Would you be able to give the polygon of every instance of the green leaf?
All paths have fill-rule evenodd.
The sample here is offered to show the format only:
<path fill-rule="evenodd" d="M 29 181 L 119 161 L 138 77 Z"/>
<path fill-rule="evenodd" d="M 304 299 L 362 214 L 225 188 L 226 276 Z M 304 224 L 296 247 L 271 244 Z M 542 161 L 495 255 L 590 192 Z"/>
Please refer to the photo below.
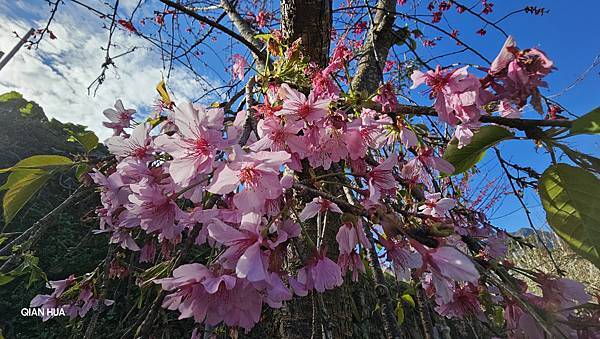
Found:
<path fill-rule="evenodd" d="M 449 162 L 454 166 L 455 170 L 452 175 L 460 174 L 470 169 L 482 159 L 486 150 L 503 140 L 513 137 L 513 133 L 506 129 L 498 126 L 489 125 L 481 127 L 474 135 L 470 143 L 459 149 L 457 139 L 453 139 L 448 146 L 442 158 Z"/>
<path fill-rule="evenodd" d="M 3 200 L 4 220 L 6 225 L 12 220 L 21 209 L 31 198 L 46 182 L 50 176 L 49 172 L 41 171 L 31 171 L 29 174 L 23 177 L 12 185 L 5 194 Z"/>
<path fill-rule="evenodd" d="M 84 148 L 86 152 L 88 152 L 96 148 L 98 145 L 99 140 L 93 131 L 74 132 L 67 130 L 70 135 L 67 141 L 74 141 L 80 143 Z"/>
<path fill-rule="evenodd" d="M 401 301 L 398 301 L 396 307 L 395 311 L 396 315 L 396 319 L 399 326 L 402 325 L 405 319 L 405 314 L 403 306 Z"/>
<path fill-rule="evenodd" d="M 9 283 L 17 277 L 12 275 L 11 276 L 10 271 L 8 274 L 4 274 L 0 273 L 0 286 L 4 285 Z"/>
<path fill-rule="evenodd" d="M 570 129 L 570 135 L 585 134 L 600 134 L 600 106 L 590 112 L 574 120 Z"/>
<path fill-rule="evenodd" d="M 416 306 L 415 302 L 411 295 L 409 294 L 403 294 L 401 297 L 401 299 L 413 308 L 417 307 Z"/>
<path fill-rule="evenodd" d="M 8 168 L 0 169 L 0 173 L 4 173 L 15 170 L 20 169 L 42 169 L 50 167 L 68 166 L 73 164 L 72 160 L 64 156 L 56 155 L 35 155 L 19 161 L 16 165 Z"/>
<path fill-rule="evenodd" d="M 575 251 L 592 262 L 596 266 L 600 268 L 600 200 L 597 195 L 600 190 L 600 181 L 592 174 L 586 170 L 560 163 L 549 167 L 543 174 L 538 183 L 538 188 L 542 203 L 545 210 L 548 223 L 559 236 Z"/>
<path fill-rule="evenodd" d="M 75 175 L 76 177 L 80 182 L 83 181 L 85 174 L 89 173 L 91 171 L 91 167 L 87 164 L 82 164 L 84 163 L 80 164 L 76 167 L 76 171 Z M 0 188 L 1 190 L 1 186 Z"/>
<path fill-rule="evenodd" d="M 47 172 L 41 169 L 20 169 L 12 172 L 9 175 L 6 182 L 1 186 L 0 187 L 0 191 L 7 190 L 9 189 L 15 184 L 21 180 L 25 177 L 33 173 L 38 173 Z"/>

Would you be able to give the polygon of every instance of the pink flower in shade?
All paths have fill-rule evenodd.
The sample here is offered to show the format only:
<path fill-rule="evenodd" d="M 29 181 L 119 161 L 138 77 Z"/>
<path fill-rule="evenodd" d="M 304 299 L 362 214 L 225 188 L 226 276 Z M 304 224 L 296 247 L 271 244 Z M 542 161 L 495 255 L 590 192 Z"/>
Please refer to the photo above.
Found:
<path fill-rule="evenodd" d="M 359 274 L 364 274 L 366 271 L 364 264 L 360 256 L 356 251 L 351 251 L 353 252 L 341 254 L 338 258 L 338 265 L 341 269 L 341 275 L 345 276 L 348 271 L 352 271 L 352 281 L 357 282 L 359 278 Z"/>
<path fill-rule="evenodd" d="M 555 311 L 565 309 L 584 304 L 590 301 L 591 297 L 585 290 L 585 286 L 581 283 L 573 280 L 562 278 L 556 279 L 540 273 L 537 278 L 539 281 L 543 296 L 543 300 L 545 304 L 545 308 Z"/>
<path fill-rule="evenodd" d="M 355 223 L 351 222 L 347 222 L 341 225 L 336 236 L 337 241 L 339 246 L 339 252 L 342 254 L 349 254 L 353 252 L 356 247 L 359 243 L 365 248 L 369 249 L 371 248 L 371 244 L 368 239 L 363 228 L 362 220 L 358 219 Z"/>
<path fill-rule="evenodd" d="M 233 66 L 232 70 L 234 77 L 235 77 L 239 80 L 243 80 L 245 75 L 245 70 L 248 64 L 248 63 L 244 57 L 238 54 L 234 54 L 232 57 L 233 61 Z"/>
<path fill-rule="evenodd" d="M 256 211 L 262 209 L 266 200 L 278 198 L 283 191 L 279 178 L 280 167 L 290 161 L 290 155 L 285 151 L 274 152 L 262 151 L 249 154 L 244 154 L 240 147 L 235 146 L 237 150 L 234 150 L 233 160 L 222 167 L 215 173 L 212 183 L 207 189 L 210 192 L 216 194 L 225 194 L 233 191 L 241 185 L 243 185 L 243 189 L 235 194 L 233 200 L 236 207 L 242 211 Z"/>
<path fill-rule="evenodd" d="M 398 161 L 397 155 L 391 154 L 387 159 L 377 166 L 372 169 L 367 175 L 369 182 L 369 194 L 370 192 L 369 200 L 376 203 L 381 197 L 383 193 L 387 193 L 396 188 L 397 183 L 393 174 L 394 167 L 397 165 Z"/>
<path fill-rule="evenodd" d="M 411 280 L 411 269 L 420 268 L 423 263 L 421 255 L 412 249 L 409 244 L 405 241 L 388 240 L 381 237 L 379 240 L 385 248 L 386 258 L 387 261 L 392 263 L 392 267 L 396 276 L 396 279 L 401 280 Z"/>
<path fill-rule="evenodd" d="M 453 294 L 452 301 L 446 303 L 442 303 L 434 309 L 440 314 L 449 318 L 462 318 L 466 316 L 473 316 L 483 321 L 487 320 L 484 314 L 478 298 L 478 290 L 473 284 L 466 284 L 465 286 L 456 288 Z"/>
<path fill-rule="evenodd" d="M 223 111 L 211 109 L 207 110 L 202 108 L 196 109 L 190 102 L 177 109 L 175 116 L 175 124 L 178 128 L 178 133 L 172 136 L 164 134 L 155 139 L 155 146 L 159 149 L 168 153 L 174 158 L 169 164 L 169 173 L 174 182 L 184 188 L 189 186 L 191 182 L 200 174 L 212 172 L 213 168 L 213 159 L 218 148 L 222 146 L 223 142 L 221 131 L 210 127 L 223 119 Z"/>
<path fill-rule="evenodd" d="M 181 211 L 172 197 L 165 195 L 165 192 L 157 185 L 150 184 L 147 178 L 143 178 L 138 184 L 131 184 L 130 186 L 132 193 L 129 197 L 130 204 L 126 206 L 127 210 L 133 215 L 139 218 L 140 227 L 148 233 L 158 232 L 165 239 L 172 240 L 181 234 L 183 227 L 175 222 L 183 215 Z"/>
<path fill-rule="evenodd" d="M 103 122 L 103 125 L 114 130 L 114 135 L 119 135 L 123 132 L 124 128 L 128 128 L 131 127 L 131 121 L 136 111 L 135 109 L 125 109 L 121 100 L 120 99 L 115 102 L 114 109 L 110 108 L 103 111 L 103 113 L 109 120 L 109 122 Z"/>
<path fill-rule="evenodd" d="M 208 232 L 209 236 L 227 247 L 226 251 L 218 258 L 225 269 L 235 269 L 236 275 L 240 278 L 245 278 L 253 282 L 266 280 L 268 275 L 267 271 L 267 267 L 268 254 L 262 251 L 261 247 L 265 242 L 260 233 L 261 216 L 256 213 L 249 213 L 243 216 L 241 225 L 239 230 L 215 218 L 208 228 Z"/>
<path fill-rule="evenodd" d="M 304 140 L 308 148 L 306 156 L 311 166 L 315 168 L 322 166 L 326 171 L 330 168 L 332 163 L 336 163 L 348 157 L 348 152 L 344 138 L 344 133 L 343 129 L 339 128 L 332 124 L 328 123 L 323 127 L 318 127 L 313 125 L 304 130 L 305 135 Z"/>
<path fill-rule="evenodd" d="M 396 111 L 399 104 L 392 84 L 393 83 L 387 82 L 380 88 L 377 95 L 373 99 L 374 102 L 380 104 L 383 112 L 392 112 Z"/>
<path fill-rule="evenodd" d="M 154 260 L 156 253 L 156 248 L 155 241 L 151 240 L 150 240 L 145 243 L 140 252 L 139 262 L 142 263 L 146 262 L 151 264 Z"/>
<path fill-rule="evenodd" d="M 434 169 L 446 174 L 451 174 L 455 171 L 453 165 L 441 158 L 433 155 L 433 149 L 421 149 L 417 157 L 409 161 L 402 167 L 401 176 L 405 179 L 417 182 L 426 182 L 425 178 L 428 176 L 427 167 L 431 170 Z"/>
<path fill-rule="evenodd" d="M 438 272 L 445 277 L 460 281 L 476 283 L 479 278 L 479 274 L 471 260 L 455 248 L 446 246 L 443 246 L 429 252 L 428 262 L 432 270 Z"/>
<path fill-rule="evenodd" d="M 308 98 L 303 94 L 286 84 L 282 84 L 280 90 L 283 98 L 283 108 L 276 114 L 285 116 L 295 120 L 303 120 L 309 123 L 311 123 L 326 116 L 330 100 L 328 99 L 317 99 L 313 91 L 309 94 Z"/>
<path fill-rule="evenodd" d="M 470 282 L 477 285 L 479 277 L 479 273 L 470 259 L 453 247 L 443 246 L 432 250 L 428 250 L 418 243 L 412 242 L 416 249 L 421 253 L 425 267 L 427 267 L 431 273 L 430 279 L 434 287 L 437 298 L 439 304 L 447 303 L 451 301 L 453 297 L 453 289 L 455 281 Z"/>
<path fill-rule="evenodd" d="M 139 247 L 131 236 L 129 232 L 119 229 L 112 232 L 109 242 L 110 243 L 118 244 L 121 248 L 126 249 L 133 251 L 139 251 L 140 249 Z"/>
<path fill-rule="evenodd" d="M 264 302 L 268 304 L 271 308 L 279 308 L 283 306 L 283 302 L 287 301 L 292 299 L 293 295 L 289 288 L 285 285 L 278 273 L 271 272 L 269 278 L 267 279 L 269 282 L 268 284 L 264 283 L 262 287 L 260 283 L 255 283 L 254 286 L 264 290 L 266 292 L 264 296 Z"/>
<path fill-rule="evenodd" d="M 172 272 L 174 277 L 156 280 L 156 284 L 161 284 L 163 290 L 173 292 L 165 297 L 162 307 L 172 310 L 179 310 L 180 314 L 179 319 L 193 317 L 196 322 L 215 326 L 222 322 L 229 326 L 239 326 L 249 331 L 260 319 L 261 310 L 263 298 L 257 289 L 255 289 L 249 281 L 231 275 L 214 272 L 200 264 L 194 263 L 180 266 Z"/>
<path fill-rule="evenodd" d="M 326 290 L 333 289 L 342 285 L 343 279 L 340 266 L 339 266 L 325 255 L 324 250 L 320 253 L 316 253 L 314 257 L 310 259 L 310 263 L 298 271 L 298 278 L 289 277 L 289 282 L 296 295 L 301 296 L 306 296 L 308 292 L 314 289 L 318 292 L 322 293 Z"/>
<path fill-rule="evenodd" d="M 130 157 L 146 161 L 152 160 L 152 149 L 150 145 L 151 141 L 149 134 L 151 127 L 149 123 L 142 123 L 133 129 L 131 136 L 127 137 L 117 135 L 106 140 L 105 143 L 111 153 L 120 158 Z"/>
<path fill-rule="evenodd" d="M 250 146 L 253 151 L 269 150 L 274 151 L 288 151 L 291 153 L 305 154 L 307 150 L 305 145 L 301 137 L 297 135 L 304 125 L 302 123 L 290 121 L 282 125 L 280 119 L 274 118 L 260 120 L 257 127 L 261 139 Z"/>
<path fill-rule="evenodd" d="M 304 208 L 301 212 L 299 216 L 301 221 L 303 222 L 315 216 L 319 213 L 323 213 L 327 211 L 338 213 L 343 213 L 341 209 L 338 206 L 338 205 L 324 198 L 320 197 L 315 197 L 312 201 L 306 204 Z"/>
<path fill-rule="evenodd" d="M 444 217 L 445 213 L 454 207 L 456 203 L 454 199 L 448 198 L 441 198 L 441 193 L 425 193 L 426 200 L 423 206 L 419 206 L 419 209 L 423 214 L 438 218 Z"/>
<path fill-rule="evenodd" d="M 53 309 L 62 306 L 66 313 L 67 312 L 66 307 L 61 305 L 60 298 L 67 288 L 73 285 L 76 281 L 73 274 L 66 279 L 57 281 L 48 281 L 48 287 L 55 290 L 49 295 L 37 295 L 32 299 L 30 303 L 30 307 L 33 307 L 45 309 Z M 41 320 L 46 321 L 53 316 L 48 312 L 44 312 Z"/>

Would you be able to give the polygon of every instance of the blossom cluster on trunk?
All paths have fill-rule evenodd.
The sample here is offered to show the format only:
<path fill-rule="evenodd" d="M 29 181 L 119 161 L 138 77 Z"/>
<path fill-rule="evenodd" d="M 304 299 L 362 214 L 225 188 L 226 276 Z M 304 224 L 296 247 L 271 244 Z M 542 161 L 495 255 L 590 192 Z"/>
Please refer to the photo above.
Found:
<path fill-rule="evenodd" d="M 288 81 L 270 79 L 262 88 L 262 102 L 233 116 L 223 109 L 182 102 L 165 108 L 152 119 L 135 119 L 134 111 L 125 109 L 120 101 L 104 112 L 115 135 L 105 142 L 118 164 L 90 175 L 100 189 L 102 206 L 97 210 L 101 231 L 110 233 L 110 241 L 125 251 L 140 252 L 139 261 L 156 263 L 174 258 L 175 249 L 192 236 L 193 246 L 211 249 L 206 261 L 182 263 L 170 275 L 153 279 L 166 293 L 162 307 L 179 312 L 179 319 L 192 318 L 200 324 L 233 326 L 249 330 L 260 320 L 263 307 L 280 308 L 287 300 L 340 287 L 346 280 L 355 280 L 366 271 L 362 258 L 369 251 L 376 251 L 385 269 L 398 279 L 420 282 L 440 314 L 450 317 L 486 317 L 482 297 L 504 307 L 509 334 L 544 337 L 521 301 L 481 279 L 481 270 L 506 259 L 505 235 L 492 229 L 483 216 L 475 220 L 458 211 L 466 208 L 452 189 L 435 185 L 431 178 L 452 174 L 455 168 L 441 157 L 440 148 L 423 143 L 423 132 L 415 128 L 404 114 L 390 84 L 384 84 L 372 97 L 357 104 L 331 77 L 348 63 L 353 53 L 342 44 L 336 48 L 328 66 L 322 69 L 307 66 L 308 88 Z M 480 116 L 495 113 L 511 118 L 519 117 L 519 110 L 530 100 L 535 106 L 544 78 L 554 65 L 539 49 L 518 50 L 511 37 L 481 78 L 469 72 L 469 67 L 413 72 L 414 87 L 426 84 L 440 120 L 453 127 L 460 147 L 469 143 L 474 131 L 481 126 Z M 565 320 L 572 315 L 569 308 L 591 299 L 577 282 L 547 277 L 538 277 L 544 293 L 540 298 L 523 290 L 521 297 Z M 333 217 L 343 221 L 336 231 L 339 255 L 335 259 L 317 233 L 315 242 L 303 238 L 309 249 L 301 252 L 294 244 L 311 223 L 321 233 Z M 69 282 L 56 282 L 53 295 L 36 297 L 32 305 L 55 304 Z M 422 241 L 409 232 L 413 224 L 442 233 L 433 234 L 433 241 Z M 239 56 L 234 57 L 234 75 L 242 80 L 247 63 Z M 333 178 L 349 192 L 326 192 L 326 180 Z M 466 237 L 480 240 L 483 245 L 477 254 L 463 241 Z M 287 263 L 291 253 L 301 258 L 303 267 L 292 269 Z M 302 199 L 306 185 L 314 188 L 312 199 Z M 77 312 L 83 316 L 90 305 L 86 302 Z M 124 274 L 114 267 L 115 278 Z M 564 325 L 564 333 L 576 331 Z M 402 205 L 402 213 L 392 207 Z M 240 146 L 243 134 L 249 135 Z"/>

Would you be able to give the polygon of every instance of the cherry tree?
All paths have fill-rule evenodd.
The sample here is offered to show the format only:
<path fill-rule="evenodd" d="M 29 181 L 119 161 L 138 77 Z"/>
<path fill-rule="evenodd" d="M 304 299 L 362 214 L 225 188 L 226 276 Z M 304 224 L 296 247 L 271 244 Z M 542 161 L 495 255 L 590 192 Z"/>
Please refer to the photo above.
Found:
<path fill-rule="evenodd" d="M 56 0 L 51 3 L 51 20 L 28 43 L 33 49 L 51 31 L 53 14 L 70 6 L 84 7 L 105 23 L 108 39 L 102 72 L 90 86 L 90 92 L 109 85 L 105 73 L 136 51 L 113 39 L 117 29 L 151 46 L 161 56 L 166 76 L 158 80 L 156 103 L 148 103 L 149 114 L 138 114 L 119 99 L 104 111 L 105 125 L 114 135 L 104 142 L 109 154 L 97 156 L 98 140 L 90 131 L 72 136 L 86 151 L 76 156 L 34 156 L 1 171 L 10 172 L 3 201 L 7 223 L 53 173 L 75 169 L 82 186 L 50 214 L 64 209 L 83 195 L 98 193 L 102 204 L 97 208 L 98 233 L 110 235 L 107 258 L 90 274 L 50 282 L 53 292 L 33 298 L 31 307 L 63 307 L 72 318 L 85 320 L 87 337 L 95 337 L 97 319 L 120 302 L 109 297 L 123 283 L 139 297 L 138 305 L 122 314 L 122 337 L 158 337 L 173 330 L 167 318 L 183 324 L 192 338 L 220 335 L 264 335 L 289 338 L 410 337 L 401 313 L 414 312 L 419 320 L 417 337 L 433 338 L 450 329 L 445 320 L 474 322 L 489 336 L 519 338 L 570 337 L 593 338 L 600 329 L 597 305 L 582 283 L 564 278 L 559 266 L 552 275 L 516 267 L 506 257 L 512 235 L 493 225 L 480 205 L 462 193 L 486 150 L 492 149 L 513 193 L 527 211 L 520 192 L 530 187 L 537 190 L 552 229 L 582 256 L 600 267 L 598 225 L 599 159 L 571 148 L 563 140 L 580 134 L 598 134 L 599 110 L 568 118 L 566 108 L 542 94 L 547 75 L 557 71 L 551 56 L 534 47 L 521 45 L 500 26 L 511 15 L 543 15 L 546 10 L 529 6 L 492 20 L 495 4 L 484 0 L 470 7 L 457 1 L 379 1 L 283 0 L 279 3 L 258 1 L 140 1 L 129 13 L 121 9 L 118 0 L 101 5 Z M 8 276 L 26 267 L 31 243 L 47 229 L 44 219 L 2 246 L 0 255 L 7 255 L 0 272 Z M 497 47 L 497 55 L 490 59 L 461 39 L 460 26 L 449 29 L 442 21 L 454 16 L 481 23 L 480 36 L 493 29 L 505 38 L 488 42 Z M 505 159 L 497 145 L 507 140 L 537 144 L 552 159 L 543 173 Z M 170 89 L 170 73 L 175 66 L 195 75 L 199 82 L 198 98 L 176 99 Z M 425 60 L 421 50 L 435 47 L 442 38 L 456 43 L 457 50 Z M 225 64 L 225 72 L 209 62 L 211 52 Z M 214 41 L 229 51 L 224 58 L 210 46 Z M 539 113 L 538 117 L 524 118 L 527 107 Z M 530 283 L 540 287 L 542 294 L 532 294 Z M 437 64 L 451 56 L 458 64 Z M 210 76 L 222 79 L 222 86 L 208 80 Z M 461 63 L 461 56 L 478 62 Z"/>

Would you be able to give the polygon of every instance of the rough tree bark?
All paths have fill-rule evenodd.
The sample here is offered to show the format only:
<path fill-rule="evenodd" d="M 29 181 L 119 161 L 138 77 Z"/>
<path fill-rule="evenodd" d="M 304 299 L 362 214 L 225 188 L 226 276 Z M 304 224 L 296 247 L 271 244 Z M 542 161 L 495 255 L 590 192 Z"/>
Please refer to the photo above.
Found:
<path fill-rule="evenodd" d="M 308 56 L 310 60 L 321 66 L 326 64 L 328 57 L 331 36 L 332 14 L 332 4 L 331 0 L 281 0 L 281 26 L 283 37 L 288 43 L 302 37 L 303 53 Z"/>

